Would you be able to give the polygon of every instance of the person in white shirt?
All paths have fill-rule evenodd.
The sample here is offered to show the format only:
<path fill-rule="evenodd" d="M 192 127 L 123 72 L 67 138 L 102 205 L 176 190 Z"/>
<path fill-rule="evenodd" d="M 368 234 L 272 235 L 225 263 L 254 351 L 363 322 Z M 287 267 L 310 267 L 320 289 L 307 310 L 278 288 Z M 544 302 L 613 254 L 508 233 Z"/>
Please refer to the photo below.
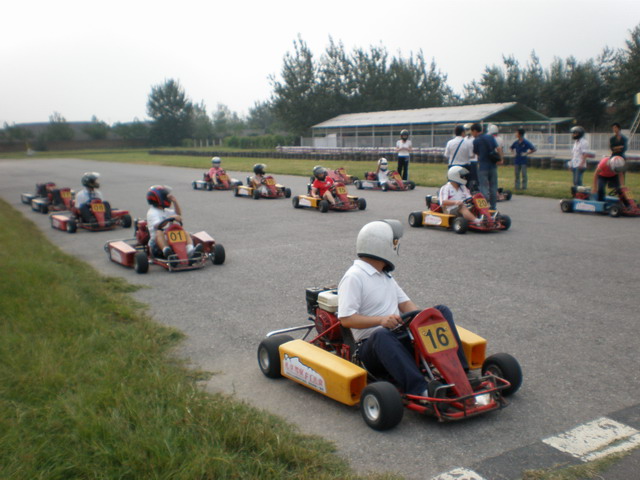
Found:
<path fill-rule="evenodd" d="M 448 161 L 448 167 L 461 166 L 470 171 L 469 166 L 471 160 L 474 156 L 473 151 L 473 146 L 472 142 L 466 140 L 464 127 L 460 125 L 456 126 L 454 131 L 455 137 L 447 142 L 445 149 L 444 154 Z"/>
<path fill-rule="evenodd" d="M 469 170 L 468 187 L 472 193 L 479 191 L 478 170 L 478 159 L 477 155 L 473 151 L 473 142 L 474 138 L 471 134 L 471 123 L 464 124 L 465 134 L 465 140 L 470 146 L 472 153 L 470 158 L 470 162 L 468 167 L 464 167 Z"/>
<path fill-rule="evenodd" d="M 445 213 L 462 216 L 468 221 L 477 224 L 481 223 L 482 219 L 475 217 L 465 204 L 465 200 L 471 197 L 471 193 L 466 186 L 467 182 L 468 170 L 461 166 L 454 166 L 448 170 L 448 175 L 449 182 L 440 188 L 439 197 L 440 205 Z"/>
<path fill-rule="evenodd" d="M 386 158 L 383 157 L 378 160 L 378 163 L 376 173 L 378 181 L 380 185 L 384 184 L 388 182 L 388 162 Z"/>
<path fill-rule="evenodd" d="M 81 181 L 84 188 L 76 194 L 74 201 L 74 208 L 77 209 L 77 212 L 85 223 L 90 223 L 94 220 L 90 208 L 90 204 L 91 200 L 96 199 L 103 200 L 103 194 L 98 190 L 100 186 L 98 180 L 101 175 L 97 172 L 87 172 L 83 174 Z M 105 219 L 111 219 L 111 209 L 109 203 L 109 202 L 102 201 L 105 206 Z"/>
<path fill-rule="evenodd" d="M 395 267 L 394 263 L 403 229 L 402 224 L 396 220 L 383 220 L 368 223 L 359 232 L 356 243 L 357 258 L 341 280 L 338 287 L 338 318 L 344 327 L 350 328 L 355 341 L 360 343 L 359 356 L 368 371 L 376 375 L 385 372 L 392 377 L 404 393 L 421 396 L 429 396 L 427 382 L 417 366 L 410 345 L 404 344 L 392 330 L 402 323 L 400 314 L 417 311 L 417 307 L 397 283 L 390 273 Z M 440 311 L 449 324 L 459 346 L 458 355 L 464 369 L 468 371 L 468 366 L 451 312 L 444 304 L 434 307 Z"/>
<path fill-rule="evenodd" d="M 147 227 L 149 231 L 150 238 L 149 245 L 153 255 L 159 258 L 163 257 L 168 258 L 173 252 L 167 241 L 163 228 L 173 221 L 182 222 L 181 209 L 175 197 L 171 193 L 171 187 L 160 185 L 155 185 L 150 187 L 146 195 L 147 201 L 151 206 L 147 213 Z M 195 249 L 191 237 L 185 230 L 187 242 L 187 253 L 191 258 L 195 252 L 202 252 L 202 246 L 200 243 Z M 174 208 L 170 209 L 172 204 Z"/>
<path fill-rule="evenodd" d="M 580 126 L 573 126 L 570 131 L 574 140 L 574 143 L 572 151 L 572 157 L 568 165 L 572 170 L 573 174 L 573 186 L 581 186 L 584 172 L 586 170 L 589 145 L 585 137 L 585 132 L 584 128 Z"/>
<path fill-rule="evenodd" d="M 408 180 L 408 171 L 410 159 L 410 156 L 412 152 L 412 143 L 409 139 L 409 133 L 407 129 L 403 129 L 400 134 L 401 139 L 397 141 L 395 150 L 397 155 L 398 162 L 398 166 L 397 170 L 404 181 Z"/>

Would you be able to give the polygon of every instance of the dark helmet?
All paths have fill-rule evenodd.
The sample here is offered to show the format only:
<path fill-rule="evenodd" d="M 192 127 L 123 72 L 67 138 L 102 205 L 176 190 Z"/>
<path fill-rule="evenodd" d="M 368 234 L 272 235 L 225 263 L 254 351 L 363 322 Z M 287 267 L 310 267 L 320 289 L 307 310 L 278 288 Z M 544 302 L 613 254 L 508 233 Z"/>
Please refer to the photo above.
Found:
<path fill-rule="evenodd" d="M 86 187 L 95 189 L 99 188 L 98 178 L 100 177 L 100 174 L 96 172 L 85 172 L 81 180 L 82 185 Z"/>
<path fill-rule="evenodd" d="M 255 164 L 253 168 L 253 170 L 254 174 L 259 175 L 264 175 L 266 166 L 266 165 L 261 163 L 259 164 Z"/>
<path fill-rule="evenodd" d="M 402 129 L 400 133 L 401 138 L 405 139 L 408 138 L 409 134 L 408 130 L 406 129 Z"/>
<path fill-rule="evenodd" d="M 171 187 L 160 185 L 155 185 L 150 187 L 147 193 L 147 202 L 151 205 L 161 208 L 166 208 L 171 206 L 171 202 L 168 198 L 171 191 Z"/>
<path fill-rule="evenodd" d="M 320 165 L 318 165 L 313 168 L 313 173 L 314 177 L 320 180 L 324 180 L 325 179 L 327 174 L 327 170 L 323 167 Z"/>
<path fill-rule="evenodd" d="M 578 139 L 582 138 L 585 134 L 585 131 L 583 127 L 579 126 L 573 126 L 570 131 L 572 135 L 573 139 Z"/>

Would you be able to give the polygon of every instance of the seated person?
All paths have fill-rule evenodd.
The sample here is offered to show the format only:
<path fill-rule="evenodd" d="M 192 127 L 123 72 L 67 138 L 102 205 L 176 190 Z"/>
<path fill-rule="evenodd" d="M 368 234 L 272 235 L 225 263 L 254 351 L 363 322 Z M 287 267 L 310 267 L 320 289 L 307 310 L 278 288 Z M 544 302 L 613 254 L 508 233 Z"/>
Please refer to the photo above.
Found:
<path fill-rule="evenodd" d="M 151 206 L 147 213 L 147 227 L 150 235 L 149 246 L 153 255 L 159 258 L 163 256 L 166 258 L 174 252 L 169 245 L 163 230 L 168 224 L 172 218 L 181 222 L 181 209 L 175 197 L 171 193 L 171 187 L 159 185 L 156 185 L 149 188 L 146 197 L 148 202 Z M 202 252 L 202 244 L 198 244 L 195 249 L 191 237 L 185 230 L 187 242 L 187 253 L 191 258 L 195 252 Z M 170 209 L 172 204 L 174 208 Z"/>
<path fill-rule="evenodd" d="M 380 184 L 381 185 L 388 182 L 388 162 L 386 158 L 383 157 L 378 160 L 377 170 L 376 171 L 377 178 Z"/>
<path fill-rule="evenodd" d="M 447 175 L 449 182 L 440 189 L 439 196 L 439 202 L 444 212 L 450 214 L 463 216 L 467 221 L 479 224 L 483 220 L 476 218 L 463 202 L 472 196 L 466 185 L 469 172 L 466 168 L 459 166 L 453 166 L 448 170 Z"/>
<path fill-rule="evenodd" d="M 619 156 L 603 157 L 598 164 L 595 171 L 594 176 L 592 192 L 597 190 L 597 201 L 605 201 L 605 190 L 608 185 L 611 188 L 620 188 L 624 186 L 624 176 L 625 160 Z"/>
<path fill-rule="evenodd" d="M 356 342 L 360 342 L 360 359 L 368 370 L 373 373 L 387 372 L 405 393 L 413 395 L 428 396 L 427 381 L 416 364 L 411 343 L 404 342 L 391 330 L 401 324 L 400 313 L 419 310 L 389 273 L 395 269 L 394 258 L 398 253 L 398 245 L 403 232 L 402 224 L 396 220 L 383 220 L 368 223 L 359 232 L 356 243 L 356 250 L 358 258 L 344 275 L 338 286 L 338 319 L 344 327 L 350 328 Z M 468 372 L 468 365 L 451 311 L 444 305 L 435 306 L 447 321 L 458 344 L 458 356 L 464 369 Z"/>
<path fill-rule="evenodd" d="M 334 180 L 328 176 L 327 171 L 324 167 L 318 165 L 313 168 L 313 175 L 315 178 L 311 186 L 311 196 L 317 198 L 325 199 L 332 205 L 336 205 L 336 201 L 331 191 L 334 184 Z"/>
<path fill-rule="evenodd" d="M 255 189 L 259 190 L 261 194 L 267 194 L 268 192 L 266 185 L 264 185 L 265 174 L 266 164 L 255 164 L 253 168 L 254 176 L 251 177 L 249 181 L 249 185 Z"/>
<path fill-rule="evenodd" d="M 205 179 L 212 182 L 212 183 L 217 184 L 218 182 L 217 175 L 223 170 L 221 167 L 221 158 L 216 156 L 211 159 L 212 166 L 207 173 Z"/>
<path fill-rule="evenodd" d="M 91 200 L 96 199 L 103 200 L 103 196 L 99 189 L 99 183 L 98 181 L 100 174 L 96 172 L 87 172 L 83 174 L 81 182 L 84 188 L 75 196 L 74 207 L 84 223 L 90 223 L 95 220 L 91 211 Z M 109 202 L 102 201 L 105 207 L 105 219 L 111 219 L 111 208 Z"/>

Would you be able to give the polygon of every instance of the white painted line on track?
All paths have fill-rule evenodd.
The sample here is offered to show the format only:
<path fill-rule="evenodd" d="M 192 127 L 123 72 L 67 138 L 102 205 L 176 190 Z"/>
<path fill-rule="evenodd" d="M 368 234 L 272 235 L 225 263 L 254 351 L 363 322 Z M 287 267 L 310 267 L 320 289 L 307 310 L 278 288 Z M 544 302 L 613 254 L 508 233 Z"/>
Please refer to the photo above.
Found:
<path fill-rule="evenodd" d="M 443 473 L 431 479 L 433 480 L 486 480 L 481 476 L 471 470 L 463 468 L 457 468 L 445 473 Z"/>
<path fill-rule="evenodd" d="M 579 426 L 562 434 L 541 440 L 546 444 L 586 462 L 598 459 L 612 454 L 626 451 L 640 445 L 640 432 L 633 428 L 608 418 L 603 417 Z"/>

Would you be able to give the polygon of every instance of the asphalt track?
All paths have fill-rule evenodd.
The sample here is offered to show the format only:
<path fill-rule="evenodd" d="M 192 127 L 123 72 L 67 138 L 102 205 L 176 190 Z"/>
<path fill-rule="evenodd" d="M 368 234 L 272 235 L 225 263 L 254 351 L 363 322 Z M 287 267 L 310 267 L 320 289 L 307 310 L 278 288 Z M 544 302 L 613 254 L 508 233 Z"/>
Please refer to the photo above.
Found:
<path fill-rule="evenodd" d="M 408 227 L 407 214 L 424 206 L 424 196 L 436 189 L 419 187 L 410 192 L 364 191 L 368 209 L 343 213 L 293 209 L 290 200 L 256 200 L 234 197 L 230 191 L 192 191 L 191 181 L 201 176 L 200 170 L 63 159 L 0 161 L 0 196 L 37 224 L 56 245 L 104 273 L 146 286 L 135 295 L 150 306 L 150 313 L 159 322 L 177 327 L 188 335 L 179 352 L 200 368 L 216 373 L 206 386 L 212 391 L 222 391 L 283 417 L 306 433 L 320 435 L 336 443 L 337 449 L 359 471 L 395 471 L 411 479 L 428 478 L 455 468 L 482 464 L 511 451 L 527 450 L 542 439 L 611 413 L 636 409 L 640 397 L 637 298 L 640 276 L 638 253 L 640 219 L 561 213 L 557 200 L 518 196 L 498 207 L 513 219 L 509 232 L 458 235 L 444 230 Z M 399 427 L 383 434 L 366 427 L 358 412 L 286 380 L 269 380 L 261 374 L 256 361 L 256 347 L 268 331 L 306 323 L 305 287 L 337 283 L 354 258 L 356 232 L 367 222 L 381 218 L 398 218 L 406 225 L 395 276 L 411 298 L 421 306 L 448 304 L 458 323 L 489 339 L 488 353 L 506 351 L 519 358 L 525 381 L 507 409 L 457 423 L 442 424 L 408 411 Z M 20 192 L 32 192 L 36 182 L 51 181 L 77 189 L 83 171 L 100 171 L 102 191 L 114 207 L 129 209 L 134 217 L 144 217 L 147 209 L 144 195 L 149 185 L 160 183 L 171 185 L 183 209 L 185 225 L 189 231 L 205 230 L 226 248 L 227 260 L 223 266 L 208 265 L 201 271 L 170 274 L 154 265 L 145 276 L 110 262 L 101 248 L 107 240 L 132 237 L 132 231 L 120 230 L 96 233 L 80 231 L 74 235 L 50 229 L 48 216 L 35 213 L 20 202 Z M 292 189 L 294 195 L 306 191 L 306 178 L 279 175 L 276 180 Z M 231 173 L 244 180 L 246 173 Z M 514 464 L 513 479 L 520 474 Z"/>

